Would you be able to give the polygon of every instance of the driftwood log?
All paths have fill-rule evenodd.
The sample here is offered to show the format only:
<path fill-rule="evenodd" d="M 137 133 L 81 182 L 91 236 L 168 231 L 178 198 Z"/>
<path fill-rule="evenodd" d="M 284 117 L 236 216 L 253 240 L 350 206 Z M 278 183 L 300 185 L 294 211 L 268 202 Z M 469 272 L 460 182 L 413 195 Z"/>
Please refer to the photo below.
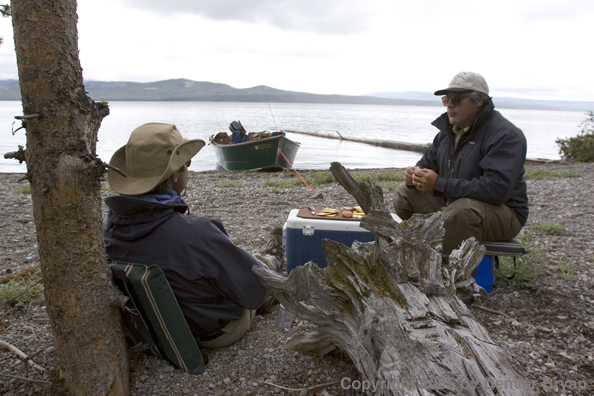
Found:
<path fill-rule="evenodd" d="M 385 148 L 407 151 L 411 151 L 420 153 L 424 153 L 429 145 L 430 144 L 420 144 L 401 142 L 386 140 L 372 139 L 362 138 L 344 137 L 338 133 L 336 135 L 329 133 L 325 133 L 291 130 L 286 130 L 286 132 L 294 133 L 318 137 L 330 139 L 342 140 L 368 144 Z"/>
<path fill-rule="evenodd" d="M 349 355 L 362 377 L 356 385 L 370 394 L 389 395 L 535 395 L 529 384 L 511 365 L 505 352 L 491 340 L 485 328 L 473 318 L 465 304 L 456 297 L 456 289 L 472 290 L 477 287 L 470 275 L 484 254 L 484 247 L 473 239 L 466 240 L 460 248 L 452 253 L 447 263 L 442 262 L 441 245 L 444 231 L 441 214 L 415 215 L 408 221 L 398 224 L 385 207 L 381 188 L 369 183 L 357 183 L 339 163 L 332 163 L 331 170 L 338 182 L 348 190 L 366 213 L 360 225 L 375 234 L 375 242 L 355 243 L 350 248 L 328 239 L 322 243 L 329 265 L 323 269 L 311 262 L 292 270 L 288 278 L 263 268 L 253 268 L 261 281 L 286 308 L 300 318 L 317 325 L 316 330 L 297 331 L 287 344 L 289 348 L 304 351 L 314 351 L 323 355 L 338 347 Z M 355 382 L 346 381 L 343 386 L 354 386 Z"/>

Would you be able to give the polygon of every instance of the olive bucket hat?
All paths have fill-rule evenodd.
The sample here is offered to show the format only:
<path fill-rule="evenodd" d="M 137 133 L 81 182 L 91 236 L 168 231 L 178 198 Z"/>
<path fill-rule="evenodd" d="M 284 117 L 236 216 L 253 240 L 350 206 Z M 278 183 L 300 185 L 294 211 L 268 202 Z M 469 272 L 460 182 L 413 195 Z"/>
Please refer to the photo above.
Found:
<path fill-rule="evenodd" d="M 108 174 L 108 183 L 115 192 L 125 195 L 139 195 L 149 192 L 177 171 L 203 148 L 206 142 L 198 139 L 184 140 L 175 125 L 162 123 L 147 123 L 137 128 L 132 132 L 126 145 L 117 150 L 110 160 L 110 164 L 123 172 L 126 177 L 112 170 Z"/>

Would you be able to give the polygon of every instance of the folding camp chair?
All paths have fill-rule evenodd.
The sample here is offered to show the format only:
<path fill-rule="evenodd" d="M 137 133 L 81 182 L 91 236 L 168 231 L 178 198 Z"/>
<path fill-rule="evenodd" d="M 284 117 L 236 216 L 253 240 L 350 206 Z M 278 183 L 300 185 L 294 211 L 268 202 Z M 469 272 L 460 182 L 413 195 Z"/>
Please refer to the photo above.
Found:
<path fill-rule="evenodd" d="M 205 363 L 195 340 L 189 328 L 175 297 L 163 272 L 159 267 L 139 264 L 116 262 L 109 262 L 113 276 L 114 282 L 129 299 L 122 313 L 124 328 L 128 342 L 133 346 L 146 344 L 152 353 L 167 360 L 176 367 L 193 374 L 202 374 L 205 369 Z"/>
<path fill-rule="evenodd" d="M 485 255 L 479 266 L 476 279 L 477 283 L 483 287 L 487 292 L 491 292 L 493 284 L 495 279 L 493 273 L 494 268 L 499 268 L 499 257 L 513 257 L 514 263 L 514 268 L 516 265 L 516 257 L 520 257 L 530 252 L 516 239 L 512 239 L 504 242 L 485 242 L 481 243 L 486 247 Z M 510 277 L 511 280 L 515 274 Z"/>

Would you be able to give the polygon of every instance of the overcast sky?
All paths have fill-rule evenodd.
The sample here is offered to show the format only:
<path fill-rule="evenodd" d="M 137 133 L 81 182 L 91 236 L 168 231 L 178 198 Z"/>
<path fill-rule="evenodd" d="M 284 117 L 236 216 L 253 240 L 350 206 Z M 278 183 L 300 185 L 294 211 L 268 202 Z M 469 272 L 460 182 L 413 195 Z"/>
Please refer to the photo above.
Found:
<path fill-rule="evenodd" d="M 445 87 L 458 71 L 467 70 L 479 72 L 486 78 L 493 96 L 594 101 L 594 72 L 592 66 L 592 27 L 594 23 L 594 0 L 586 0 L 297 0 L 78 0 L 79 51 L 84 76 L 86 80 L 147 82 L 175 78 L 183 78 L 227 84 L 237 88 L 265 85 L 280 89 L 315 93 L 360 95 L 375 92 L 434 91 Z M 6 41 L 0 48 L 0 79 L 17 79 L 17 72 L 10 18 L 0 21 L 0 34 Z"/>

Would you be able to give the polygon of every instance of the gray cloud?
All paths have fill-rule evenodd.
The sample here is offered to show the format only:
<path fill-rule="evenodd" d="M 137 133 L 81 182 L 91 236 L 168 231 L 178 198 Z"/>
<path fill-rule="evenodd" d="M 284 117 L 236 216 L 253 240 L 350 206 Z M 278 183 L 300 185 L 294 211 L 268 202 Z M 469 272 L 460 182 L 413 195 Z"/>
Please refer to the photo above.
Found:
<path fill-rule="evenodd" d="M 122 0 L 134 8 L 149 11 L 154 11 L 164 14 L 198 14 L 210 19 L 224 21 L 239 21 L 249 23 L 270 25 L 284 30 L 320 34 L 333 34 L 340 35 L 356 33 L 368 30 L 372 12 L 369 1 L 364 0 L 219 0 Z"/>

